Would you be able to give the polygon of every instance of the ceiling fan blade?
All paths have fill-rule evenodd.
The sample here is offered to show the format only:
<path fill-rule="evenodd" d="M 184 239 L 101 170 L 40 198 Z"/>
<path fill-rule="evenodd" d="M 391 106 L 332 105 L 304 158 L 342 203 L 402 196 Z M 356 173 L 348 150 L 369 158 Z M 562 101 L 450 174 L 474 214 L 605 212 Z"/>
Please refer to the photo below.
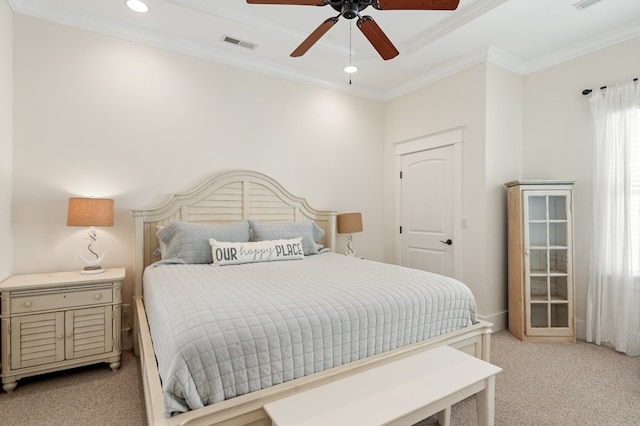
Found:
<path fill-rule="evenodd" d="M 334 25 L 339 21 L 339 17 L 333 17 L 326 20 L 311 33 L 290 55 L 292 57 L 299 57 L 303 55 Z"/>
<path fill-rule="evenodd" d="M 373 7 L 380 10 L 455 10 L 458 6 L 460 0 L 377 0 L 372 3 Z"/>
<path fill-rule="evenodd" d="M 323 0 L 245 0 L 250 4 L 270 4 L 293 5 L 304 5 L 319 6 L 323 6 L 327 3 Z"/>
<path fill-rule="evenodd" d="M 358 19 L 357 24 L 358 27 L 384 60 L 388 60 L 397 56 L 399 52 L 377 23 L 369 16 L 364 16 Z"/>

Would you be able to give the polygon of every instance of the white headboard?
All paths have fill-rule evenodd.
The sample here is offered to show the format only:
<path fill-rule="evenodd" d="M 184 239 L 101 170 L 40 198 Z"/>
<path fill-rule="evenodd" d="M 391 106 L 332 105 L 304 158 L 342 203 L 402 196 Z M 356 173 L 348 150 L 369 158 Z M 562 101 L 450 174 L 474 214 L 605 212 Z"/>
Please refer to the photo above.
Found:
<path fill-rule="evenodd" d="M 312 220 L 326 232 L 320 244 L 335 250 L 336 212 L 315 210 L 308 205 L 305 199 L 294 196 L 273 179 L 261 173 L 244 170 L 232 170 L 217 173 L 192 190 L 173 195 L 163 204 L 153 209 L 133 210 L 135 232 L 134 297 L 142 296 L 142 275 L 145 267 L 161 259 L 154 254 L 159 245 L 156 235 L 158 227 L 175 220 L 204 224 L 225 223 L 234 221 L 251 219 L 265 221 L 291 221 Z"/>

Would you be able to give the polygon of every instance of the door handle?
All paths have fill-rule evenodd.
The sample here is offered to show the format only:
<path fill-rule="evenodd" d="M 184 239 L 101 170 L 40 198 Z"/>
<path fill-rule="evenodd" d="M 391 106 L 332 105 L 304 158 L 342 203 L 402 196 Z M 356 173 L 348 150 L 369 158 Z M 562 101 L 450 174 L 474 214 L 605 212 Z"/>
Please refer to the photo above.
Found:
<path fill-rule="evenodd" d="M 448 239 L 445 241 L 440 240 L 441 243 L 448 245 L 452 245 L 453 241 L 450 239 Z"/>

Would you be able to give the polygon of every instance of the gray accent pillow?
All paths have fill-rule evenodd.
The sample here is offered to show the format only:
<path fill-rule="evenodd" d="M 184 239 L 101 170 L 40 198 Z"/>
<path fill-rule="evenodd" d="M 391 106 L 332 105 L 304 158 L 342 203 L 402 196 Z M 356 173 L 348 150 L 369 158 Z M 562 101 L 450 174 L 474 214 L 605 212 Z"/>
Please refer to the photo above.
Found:
<path fill-rule="evenodd" d="M 251 220 L 252 241 L 278 240 L 283 239 L 289 239 L 299 237 L 303 237 L 302 245 L 305 255 L 310 255 L 317 254 L 322 246 L 316 243 L 324 236 L 325 232 L 318 225 L 311 221 L 287 222 L 266 222 Z"/>
<path fill-rule="evenodd" d="M 248 221 L 241 221 L 227 224 L 215 225 L 205 225 L 174 221 L 158 230 L 157 235 L 164 249 L 162 255 L 163 261 L 173 263 L 198 264 L 212 264 L 213 260 L 209 239 L 230 242 L 248 242 L 250 226 Z"/>

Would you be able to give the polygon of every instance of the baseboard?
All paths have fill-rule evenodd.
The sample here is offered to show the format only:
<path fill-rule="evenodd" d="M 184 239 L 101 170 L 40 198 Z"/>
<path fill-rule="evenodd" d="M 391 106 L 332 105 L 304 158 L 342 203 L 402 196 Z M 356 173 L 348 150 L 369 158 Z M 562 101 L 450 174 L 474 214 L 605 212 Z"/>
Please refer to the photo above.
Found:
<path fill-rule="evenodd" d="M 492 330 L 495 332 L 508 328 L 508 311 L 504 311 L 490 315 L 478 315 L 478 319 L 489 322 L 493 324 Z M 575 325 L 576 338 L 580 340 L 586 340 L 586 320 L 577 320 L 576 318 Z"/>
<path fill-rule="evenodd" d="M 585 340 L 586 342 L 586 321 L 584 320 L 575 320 L 575 325 L 576 339 L 581 340 Z"/>
<path fill-rule="evenodd" d="M 508 311 L 504 311 L 488 315 L 478 315 L 478 319 L 489 322 L 493 324 L 492 329 L 494 332 L 506 329 L 508 326 Z"/>

